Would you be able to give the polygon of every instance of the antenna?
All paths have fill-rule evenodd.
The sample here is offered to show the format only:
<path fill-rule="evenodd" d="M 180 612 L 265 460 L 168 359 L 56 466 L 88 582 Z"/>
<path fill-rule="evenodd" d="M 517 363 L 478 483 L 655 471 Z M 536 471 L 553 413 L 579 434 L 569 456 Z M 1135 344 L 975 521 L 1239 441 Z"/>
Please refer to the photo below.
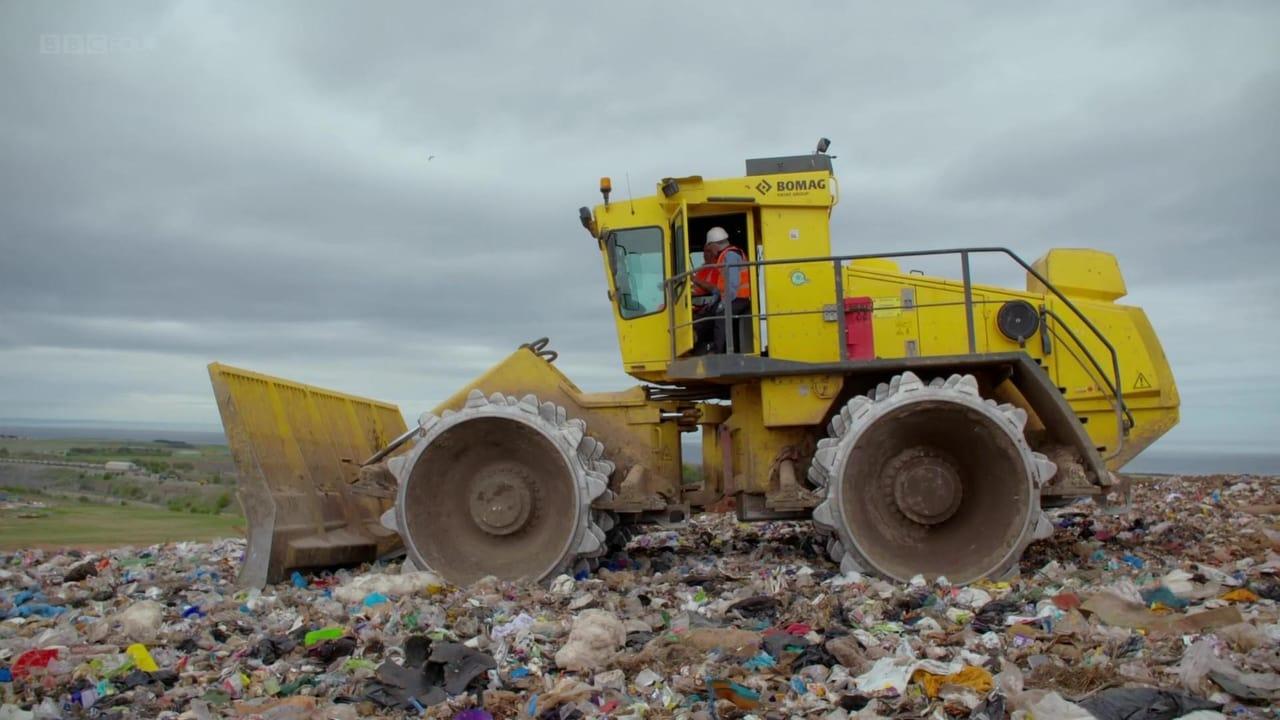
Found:
<path fill-rule="evenodd" d="M 625 173 L 625 177 L 627 185 L 628 199 L 631 213 L 634 217 L 635 213 L 634 208 L 634 203 L 629 176 L 629 172 Z"/>

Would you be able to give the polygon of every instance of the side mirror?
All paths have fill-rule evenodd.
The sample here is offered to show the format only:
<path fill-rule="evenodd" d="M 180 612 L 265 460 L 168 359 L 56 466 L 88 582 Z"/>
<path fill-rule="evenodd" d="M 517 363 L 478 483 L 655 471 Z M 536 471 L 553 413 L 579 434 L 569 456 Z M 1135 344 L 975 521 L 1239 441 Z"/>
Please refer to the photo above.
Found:
<path fill-rule="evenodd" d="M 595 234 L 592 228 L 592 215 L 590 209 L 584 206 L 579 208 L 579 218 L 582 226 L 594 235 Z"/>

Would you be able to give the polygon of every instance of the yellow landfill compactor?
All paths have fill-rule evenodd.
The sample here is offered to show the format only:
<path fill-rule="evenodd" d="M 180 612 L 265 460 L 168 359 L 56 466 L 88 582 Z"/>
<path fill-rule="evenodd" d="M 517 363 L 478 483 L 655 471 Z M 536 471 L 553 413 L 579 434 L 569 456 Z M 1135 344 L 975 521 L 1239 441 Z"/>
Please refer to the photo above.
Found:
<path fill-rule="evenodd" d="M 677 523 L 730 497 L 740 520 L 811 520 L 815 538 L 839 567 L 904 580 L 919 574 L 964 583 L 1011 574 L 1028 543 L 1053 531 L 1041 509 L 1083 495 L 1102 501 L 1123 496 L 1112 474 L 1177 423 L 1179 398 L 1167 359 L 1142 309 L 1117 303 L 1127 291 L 1114 255 L 1090 249 L 1054 249 L 1032 264 L 1000 246 L 890 252 L 832 255 L 829 221 L 839 189 L 825 139 L 813 154 L 747 160 L 744 177 L 664 177 L 651 197 L 609 201 L 609 179 L 601 179 L 602 204 L 578 212 L 602 258 L 624 370 L 642 383 L 618 392 L 584 392 L 557 368 L 545 338 L 522 346 L 407 427 L 396 406 L 213 363 L 209 373 L 239 474 L 239 497 L 248 521 L 248 549 L 239 580 L 248 586 L 280 581 L 293 569 L 361 563 L 404 549 L 409 562 L 461 586 L 487 576 L 540 581 L 592 567 L 644 525 Z M 699 306 L 704 244 L 710 228 L 722 228 L 744 257 L 751 312 L 730 316 Z M 971 265 L 1025 272 L 1024 290 L 972 283 Z M 686 480 L 681 435 L 700 431 L 702 481 Z M 724 352 L 704 353 L 707 323 L 723 323 Z M 911 264 L 956 266 L 959 279 L 921 274 Z"/>

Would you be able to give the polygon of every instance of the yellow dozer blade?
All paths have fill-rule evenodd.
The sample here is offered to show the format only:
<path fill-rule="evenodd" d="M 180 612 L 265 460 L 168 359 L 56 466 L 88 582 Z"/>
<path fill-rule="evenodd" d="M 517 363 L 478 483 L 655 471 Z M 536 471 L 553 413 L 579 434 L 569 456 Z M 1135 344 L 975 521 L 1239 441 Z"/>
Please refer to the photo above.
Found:
<path fill-rule="evenodd" d="M 407 431 L 402 415 L 395 405 L 327 390 L 212 362 L 208 368 L 227 438 L 239 474 L 238 497 L 247 520 L 248 549 L 239 574 L 240 585 L 257 587 L 284 579 L 293 568 L 345 565 L 370 561 L 401 546 L 399 535 L 380 524 L 380 517 L 391 505 L 391 500 L 355 493 L 351 486 L 359 477 L 361 463 Z"/>

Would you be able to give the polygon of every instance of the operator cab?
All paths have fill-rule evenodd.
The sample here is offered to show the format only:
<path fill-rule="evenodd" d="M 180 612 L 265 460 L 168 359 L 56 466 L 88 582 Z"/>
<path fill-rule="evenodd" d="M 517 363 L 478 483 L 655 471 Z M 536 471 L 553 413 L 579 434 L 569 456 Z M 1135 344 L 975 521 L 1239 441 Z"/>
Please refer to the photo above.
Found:
<path fill-rule="evenodd" d="M 834 287 L 830 266 L 805 266 L 802 272 L 776 264 L 763 266 L 759 262 L 829 256 L 828 217 L 836 200 L 835 183 L 824 141 L 815 154 L 747 160 L 744 176 L 716 179 L 692 176 L 661 179 L 655 195 L 610 202 L 611 181 L 602 178 L 603 205 L 579 210 L 580 221 L 597 240 L 603 257 L 625 371 L 642 380 L 660 381 L 673 361 L 708 352 L 707 329 L 721 330 L 726 352 L 743 355 L 802 356 L 813 353 L 814 337 L 832 333 L 823 323 L 817 289 Z M 724 228 L 730 245 L 740 251 L 748 266 L 741 287 L 749 287 L 749 311 L 730 306 L 733 316 L 725 317 L 722 302 L 711 311 L 708 293 L 693 282 L 696 271 L 707 262 L 703 254 L 709 229 Z M 794 311 L 801 305 L 811 311 L 806 318 Z M 707 271 L 699 279 L 710 282 Z"/>

